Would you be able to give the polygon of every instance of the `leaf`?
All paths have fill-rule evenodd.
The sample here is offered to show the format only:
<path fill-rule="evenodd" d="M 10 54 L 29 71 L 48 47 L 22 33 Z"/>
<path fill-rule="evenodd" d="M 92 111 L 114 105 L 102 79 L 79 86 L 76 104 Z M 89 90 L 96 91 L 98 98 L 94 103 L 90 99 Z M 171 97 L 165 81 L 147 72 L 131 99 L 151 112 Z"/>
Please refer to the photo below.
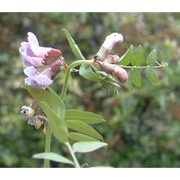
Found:
<path fill-rule="evenodd" d="M 33 155 L 33 158 L 40 159 L 46 159 L 57 162 L 63 163 L 70 164 L 74 165 L 74 163 L 70 160 L 60 155 L 55 153 L 50 152 L 48 153 L 40 153 Z"/>
<path fill-rule="evenodd" d="M 51 105 L 51 98 L 50 93 L 46 90 L 32 86 L 26 85 L 25 85 L 22 87 L 28 90 L 28 91 L 38 103 L 40 107 L 40 102 L 42 101 L 49 102 Z"/>
<path fill-rule="evenodd" d="M 98 141 L 98 140 L 94 138 L 87 135 L 75 132 L 71 132 L 69 133 L 69 137 L 71 140 L 78 141 Z"/>
<path fill-rule="evenodd" d="M 94 129 L 92 127 L 81 121 L 75 120 L 69 120 L 67 121 L 66 122 L 66 123 L 69 129 L 71 129 L 79 132 L 90 136 L 97 139 L 102 140 L 103 140 L 103 137 Z"/>
<path fill-rule="evenodd" d="M 148 66 L 152 66 L 157 59 L 157 52 L 155 48 L 154 50 L 152 50 L 150 54 L 149 54 L 147 58 L 146 63 Z"/>
<path fill-rule="evenodd" d="M 39 88 L 32 86 L 24 85 L 23 87 L 28 90 L 28 91 L 33 97 L 37 102 L 40 107 L 41 107 L 41 104 L 40 104 L 42 101 L 47 103 L 51 108 L 56 115 L 61 118 L 64 119 L 65 111 L 65 106 L 60 97 L 50 88 L 47 89 L 50 91 L 48 91 L 44 89 Z"/>
<path fill-rule="evenodd" d="M 104 122 L 106 121 L 100 116 L 94 113 L 85 111 L 82 111 L 74 109 L 69 109 L 66 111 L 65 120 L 78 120 L 88 124 L 94 124 Z"/>
<path fill-rule="evenodd" d="M 137 51 L 133 57 L 131 61 L 132 65 L 135 66 L 140 66 L 142 64 L 143 60 L 143 49 L 141 45 L 139 45 Z"/>
<path fill-rule="evenodd" d="M 149 68 L 145 71 L 147 77 L 151 82 L 153 85 L 157 84 L 159 81 L 157 76 L 154 70 Z"/>
<path fill-rule="evenodd" d="M 58 96 L 54 90 L 49 87 L 48 88 L 49 92 L 50 91 L 53 104 L 52 102 L 51 107 L 54 111 L 56 115 L 62 119 L 64 119 L 65 115 L 65 111 L 66 109 L 64 104 L 60 97 L 61 96 Z"/>
<path fill-rule="evenodd" d="M 102 147 L 108 146 L 107 145 L 107 143 L 101 142 L 97 142 L 85 141 L 83 142 L 77 142 L 73 144 L 73 148 L 75 152 L 85 153 L 94 151 Z"/>
<path fill-rule="evenodd" d="M 79 72 L 80 75 L 86 79 L 94 81 L 100 81 L 102 78 L 95 73 L 92 69 L 90 65 L 84 64 L 83 63 L 80 67 Z"/>
<path fill-rule="evenodd" d="M 64 143 L 68 141 L 68 131 L 67 126 L 63 119 L 62 119 L 57 116 L 46 102 L 41 102 L 41 106 L 43 110 L 47 116 L 48 120 L 48 122 L 54 135 L 59 141 Z"/>
<path fill-rule="evenodd" d="M 134 48 L 132 44 L 130 47 L 126 52 L 120 59 L 120 65 L 127 65 L 131 62 L 134 52 Z"/>
<path fill-rule="evenodd" d="M 71 49 L 76 57 L 83 59 L 85 59 L 82 54 L 79 48 L 75 42 L 67 29 L 62 29 L 62 30 L 65 34 L 68 41 L 70 45 Z"/>
<path fill-rule="evenodd" d="M 141 76 L 139 71 L 137 70 L 131 70 L 130 73 L 130 81 L 138 87 L 142 86 L 141 85 Z"/>
<path fill-rule="evenodd" d="M 127 88 L 127 89 L 130 93 L 133 89 L 133 87 L 130 81 L 128 81 L 128 82 L 123 85 Z"/>

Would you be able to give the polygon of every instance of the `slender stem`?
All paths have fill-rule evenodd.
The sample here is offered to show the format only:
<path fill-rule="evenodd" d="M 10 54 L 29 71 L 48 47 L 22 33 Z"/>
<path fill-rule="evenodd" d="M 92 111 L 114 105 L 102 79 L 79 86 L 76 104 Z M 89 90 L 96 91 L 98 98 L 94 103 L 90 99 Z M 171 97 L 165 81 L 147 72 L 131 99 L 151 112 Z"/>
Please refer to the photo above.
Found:
<path fill-rule="evenodd" d="M 77 66 L 81 65 L 82 64 L 92 64 L 93 62 L 93 60 L 78 60 L 69 65 L 68 69 L 66 71 L 65 80 L 64 81 L 63 88 L 61 92 L 61 95 L 60 96 L 62 100 L 64 100 L 67 90 L 69 78 L 70 76 L 71 70 Z"/>
<path fill-rule="evenodd" d="M 157 66 L 129 66 L 121 65 L 122 68 L 137 69 L 141 69 L 154 68 L 161 68 L 167 66 L 166 62 L 165 64 L 160 64 Z"/>
<path fill-rule="evenodd" d="M 71 146 L 72 145 L 68 142 L 65 143 L 69 150 L 72 157 L 74 161 L 75 165 L 76 168 L 80 168 L 81 167 L 75 155 L 75 153 Z"/>
<path fill-rule="evenodd" d="M 45 152 L 50 152 L 51 144 L 51 140 L 52 132 L 50 126 L 48 126 L 47 122 L 45 125 L 46 130 L 46 134 L 45 147 Z M 45 159 L 44 162 L 44 166 L 45 168 L 49 168 L 50 167 L 49 162 L 49 160 Z"/>

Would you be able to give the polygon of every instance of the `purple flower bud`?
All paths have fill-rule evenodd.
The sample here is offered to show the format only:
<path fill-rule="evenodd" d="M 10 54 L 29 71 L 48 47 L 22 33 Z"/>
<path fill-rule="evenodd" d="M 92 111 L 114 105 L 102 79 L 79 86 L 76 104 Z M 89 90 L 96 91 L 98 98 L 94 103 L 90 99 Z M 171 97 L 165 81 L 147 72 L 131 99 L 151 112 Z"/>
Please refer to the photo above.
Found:
<path fill-rule="evenodd" d="M 113 73 L 115 77 L 116 76 L 119 80 L 119 81 L 123 83 L 127 83 L 128 79 L 128 75 L 126 70 L 117 65 L 116 65 Z"/>
<path fill-rule="evenodd" d="M 45 88 L 50 85 L 53 81 L 52 81 L 59 72 L 60 72 L 61 62 L 60 60 L 57 60 L 53 63 L 43 71 L 41 73 L 36 70 L 33 66 L 27 67 L 24 69 L 24 73 L 29 77 L 27 78 L 25 78 L 25 84 L 32 86 L 40 87 L 41 88 Z"/>
<path fill-rule="evenodd" d="M 100 66 L 101 70 L 107 72 L 109 74 L 111 74 L 118 78 L 119 81 L 123 83 L 126 83 L 128 80 L 128 75 L 125 69 L 124 69 L 117 65 L 104 62 L 98 61 L 98 63 Z"/>
<path fill-rule="evenodd" d="M 36 66 L 41 66 L 46 65 L 50 63 L 50 61 L 53 61 L 59 58 L 62 54 L 59 50 L 48 47 L 43 47 L 39 46 L 39 45 L 38 41 L 36 37 L 33 33 L 29 32 L 28 33 L 28 42 L 22 42 L 20 47 L 19 50 L 23 57 L 23 62 L 25 67 L 33 66 L 38 67 Z"/>
<path fill-rule="evenodd" d="M 117 33 L 113 33 L 109 35 L 108 35 L 105 40 L 103 44 L 102 45 L 103 47 L 110 51 L 111 51 L 111 50 L 114 46 L 115 44 L 123 42 L 123 38 L 122 34 Z"/>

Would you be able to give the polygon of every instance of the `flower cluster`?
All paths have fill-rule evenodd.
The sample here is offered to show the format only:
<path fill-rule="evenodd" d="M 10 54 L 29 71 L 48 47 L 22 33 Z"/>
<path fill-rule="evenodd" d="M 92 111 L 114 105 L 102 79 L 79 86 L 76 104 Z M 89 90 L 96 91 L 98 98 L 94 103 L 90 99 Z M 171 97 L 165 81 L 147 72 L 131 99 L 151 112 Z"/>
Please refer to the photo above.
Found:
<path fill-rule="evenodd" d="M 120 82 L 125 83 L 128 81 L 128 75 L 126 71 L 126 70 L 119 66 L 120 65 L 114 64 L 120 61 L 120 56 L 119 58 L 118 54 L 112 55 L 110 53 L 114 46 L 118 43 L 124 42 L 123 41 L 123 37 L 121 34 L 117 33 L 113 33 L 106 37 L 106 38 L 100 49 L 94 58 L 94 61 L 98 63 L 102 71 L 104 71 L 117 77 Z"/>
<path fill-rule="evenodd" d="M 39 46 L 39 43 L 36 37 L 32 32 L 28 32 L 28 42 L 22 42 L 19 51 L 23 57 L 23 62 L 24 68 L 25 66 L 24 73 L 28 76 L 25 80 L 25 84 L 42 88 L 45 88 L 51 84 L 53 80 L 59 72 L 61 68 L 62 64 L 61 60 L 58 58 L 60 58 L 62 54 L 60 50 L 49 47 L 43 47 Z M 36 68 L 36 67 L 40 67 L 38 66 L 45 66 L 45 69 L 41 72 L 39 72 Z"/>

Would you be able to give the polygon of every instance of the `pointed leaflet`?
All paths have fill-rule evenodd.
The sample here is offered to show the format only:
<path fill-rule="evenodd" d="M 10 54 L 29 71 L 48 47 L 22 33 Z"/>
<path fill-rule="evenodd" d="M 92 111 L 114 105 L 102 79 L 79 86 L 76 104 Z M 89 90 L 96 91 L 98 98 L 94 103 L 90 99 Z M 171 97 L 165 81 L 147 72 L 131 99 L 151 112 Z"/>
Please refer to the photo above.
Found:
<path fill-rule="evenodd" d="M 132 44 L 130 47 L 126 52 L 120 59 L 120 65 L 127 65 L 131 62 L 134 52 L 134 48 Z"/>
<path fill-rule="evenodd" d="M 77 142 L 73 144 L 73 148 L 75 152 L 85 153 L 94 151 L 102 147 L 106 147 L 107 145 L 107 143 L 101 142 L 99 142 L 95 141 L 97 142 L 85 141 L 83 142 Z"/>
<path fill-rule="evenodd" d="M 140 66 L 142 64 L 143 58 L 143 49 L 141 45 L 139 45 L 137 51 L 133 57 L 131 61 L 131 64 L 134 66 Z"/>
<path fill-rule="evenodd" d="M 79 132 L 90 136 L 97 139 L 102 140 L 103 140 L 103 137 L 94 129 L 92 127 L 81 121 L 75 120 L 67 120 L 66 123 L 69 129 L 71 129 Z"/>
<path fill-rule="evenodd" d="M 76 141 L 100 141 L 96 139 L 87 135 L 75 132 L 70 132 L 69 135 L 69 139 Z"/>
<path fill-rule="evenodd" d="M 60 155 L 55 153 L 50 152 L 48 153 L 40 153 L 33 155 L 33 158 L 40 159 L 46 159 L 57 162 L 63 163 L 70 164 L 74 165 L 74 163 L 70 160 Z"/>
<path fill-rule="evenodd" d="M 152 66 L 157 59 L 157 52 L 155 48 L 154 50 L 152 50 L 150 54 L 149 54 L 147 58 L 146 63 L 148 66 Z"/>
<path fill-rule="evenodd" d="M 65 34 L 68 41 L 70 45 L 71 49 L 76 57 L 83 59 L 85 59 L 82 54 L 79 48 L 75 42 L 70 34 L 67 29 L 62 29 L 62 30 Z"/>
<path fill-rule="evenodd" d="M 141 85 L 141 76 L 139 71 L 137 70 L 131 70 L 130 73 L 130 78 L 129 76 L 130 81 L 136 85 L 138 87 L 142 86 Z"/>
<path fill-rule="evenodd" d="M 65 120 L 78 120 L 88 124 L 94 124 L 104 122 L 106 121 L 100 116 L 91 112 L 84 111 L 73 109 L 69 109 L 67 110 L 66 111 Z"/>
<path fill-rule="evenodd" d="M 157 76 L 154 70 L 149 68 L 145 71 L 147 77 L 151 82 L 153 85 L 157 84 L 159 81 Z"/>
<path fill-rule="evenodd" d="M 102 78 L 95 73 L 92 69 L 90 65 L 84 64 L 83 63 L 80 67 L 79 72 L 80 75 L 86 79 L 94 81 L 100 81 Z"/>
<path fill-rule="evenodd" d="M 43 110 L 47 116 L 48 120 L 48 122 L 54 135 L 59 141 L 64 143 L 68 141 L 68 131 L 67 126 L 63 119 L 62 119 L 57 116 L 46 102 L 41 102 L 41 106 Z"/>

